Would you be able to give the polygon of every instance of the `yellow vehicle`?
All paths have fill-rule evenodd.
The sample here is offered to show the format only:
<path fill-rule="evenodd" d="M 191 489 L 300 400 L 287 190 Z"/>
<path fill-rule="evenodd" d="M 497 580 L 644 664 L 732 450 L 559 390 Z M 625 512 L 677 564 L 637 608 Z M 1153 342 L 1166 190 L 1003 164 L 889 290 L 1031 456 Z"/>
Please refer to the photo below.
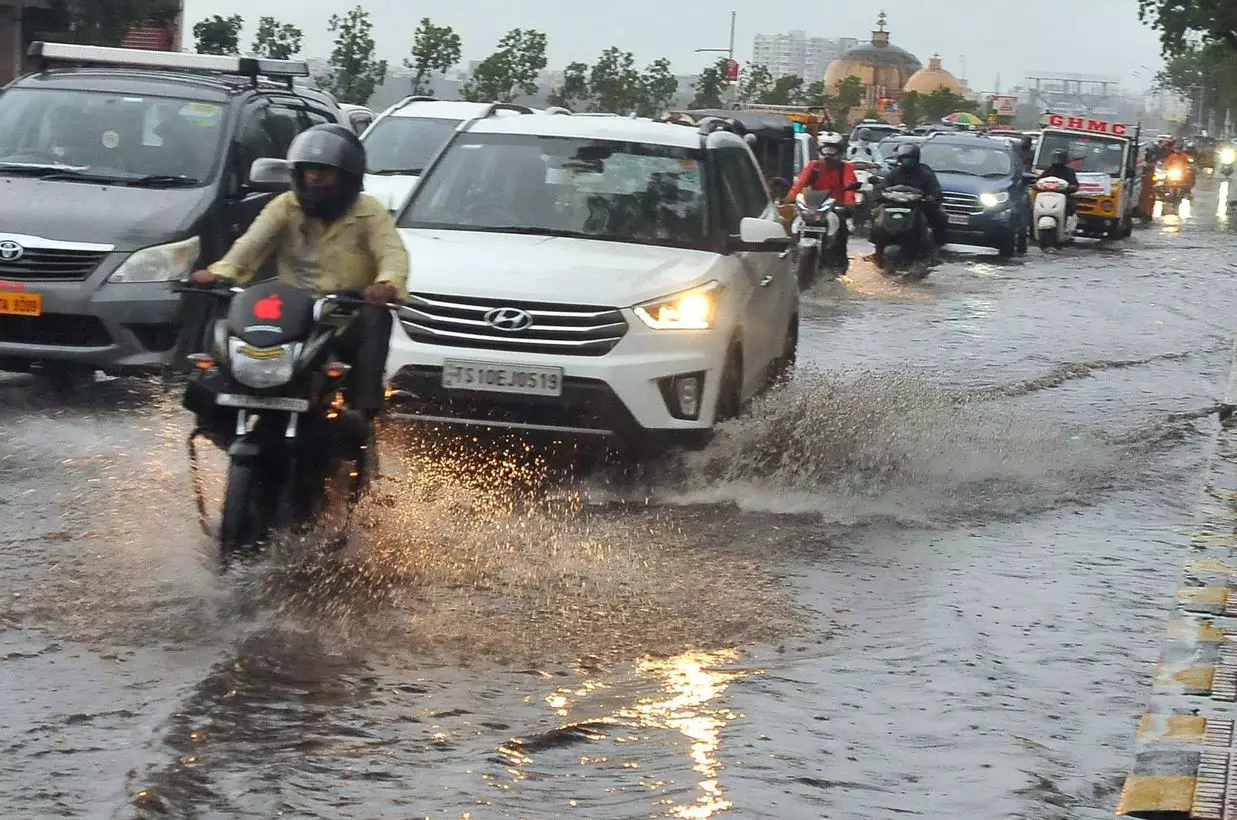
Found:
<path fill-rule="evenodd" d="M 1040 174 L 1050 165 L 1053 152 L 1065 149 L 1078 176 L 1080 189 L 1075 198 L 1078 221 L 1077 233 L 1084 236 L 1111 238 L 1130 237 L 1138 211 L 1142 181 L 1137 172 L 1137 147 L 1140 127 L 1082 116 L 1051 114 L 1046 115 L 1034 162 L 1035 173 Z"/>

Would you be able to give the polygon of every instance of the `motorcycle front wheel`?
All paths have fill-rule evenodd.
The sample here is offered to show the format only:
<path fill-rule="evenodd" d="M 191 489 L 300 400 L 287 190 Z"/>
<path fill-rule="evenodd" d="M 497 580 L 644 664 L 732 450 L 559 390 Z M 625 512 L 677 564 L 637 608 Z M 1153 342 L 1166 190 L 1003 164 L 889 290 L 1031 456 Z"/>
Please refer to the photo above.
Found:
<path fill-rule="evenodd" d="M 809 248 L 801 251 L 799 255 L 797 275 L 799 288 L 802 292 L 810 289 L 815 282 L 819 271 L 820 248 Z"/>
<path fill-rule="evenodd" d="M 261 517 L 259 513 L 258 488 L 255 465 L 251 463 L 233 460 L 229 466 L 219 536 L 220 558 L 225 569 L 237 556 L 248 555 L 256 551 L 256 542 L 261 533 Z"/>

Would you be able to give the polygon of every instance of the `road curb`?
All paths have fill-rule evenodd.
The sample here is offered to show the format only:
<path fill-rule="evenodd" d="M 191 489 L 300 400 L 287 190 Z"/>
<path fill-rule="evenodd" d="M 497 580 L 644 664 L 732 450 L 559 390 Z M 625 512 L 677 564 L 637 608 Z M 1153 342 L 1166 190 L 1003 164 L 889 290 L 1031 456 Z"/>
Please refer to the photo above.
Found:
<path fill-rule="evenodd" d="M 1151 704 L 1138 725 L 1135 759 L 1124 785 L 1116 811 L 1117 816 L 1163 820 L 1237 820 L 1237 549 L 1237 341 L 1221 414 L 1222 426 L 1208 472 L 1182 572 L 1151 687 Z"/>

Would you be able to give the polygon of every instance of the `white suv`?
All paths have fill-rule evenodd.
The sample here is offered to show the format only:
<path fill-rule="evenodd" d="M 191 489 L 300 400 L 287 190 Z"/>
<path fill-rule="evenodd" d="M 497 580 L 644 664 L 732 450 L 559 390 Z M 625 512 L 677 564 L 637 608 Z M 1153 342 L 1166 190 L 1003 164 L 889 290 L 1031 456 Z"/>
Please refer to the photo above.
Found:
<path fill-rule="evenodd" d="M 793 368 L 798 338 L 798 287 L 787 257 L 789 241 L 752 152 L 730 121 L 707 120 L 698 127 L 631 119 L 565 115 L 481 117 L 461 127 L 426 173 L 397 221 L 412 258 L 408 301 L 393 332 L 388 369 L 399 418 L 572 435 L 609 435 L 634 444 L 668 436 L 690 445 L 705 441 L 717 421 L 736 415 L 745 403 Z"/>
<path fill-rule="evenodd" d="M 441 101 L 431 97 L 411 96 L 387 108 L 361 135 L 367 151 L 367 173 L 364 180 L 366 193 L 378 199 L 392 212 L 398 212 L 406 202 L 423 170 L 463 123 L 481 116 L 530 113 L 533 109 L 515 105 L 505 105 L 496 109 L 492 104 L 455 101 Z"/>

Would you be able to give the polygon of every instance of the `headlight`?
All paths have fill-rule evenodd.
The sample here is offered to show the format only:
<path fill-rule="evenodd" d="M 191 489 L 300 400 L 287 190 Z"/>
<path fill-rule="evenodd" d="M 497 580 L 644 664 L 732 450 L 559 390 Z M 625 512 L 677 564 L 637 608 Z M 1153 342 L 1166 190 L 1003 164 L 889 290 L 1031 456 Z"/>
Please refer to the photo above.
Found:
<path fill-rule="evenodd" d="M 1220 155 L 1223 164 L 1234 164 L 1237 160 L 1237 151 L 1231 148 L 1227 148 L 1222 151 Z"/>
<path fill-rule="evenodd" d="M 114 283 L 143 283 L 164 282 L 187 278 L 191 274 L 200 255 L 201 246 L 199 236 L 171 244 L 145 248 L 134 253 L 110 276 L 108 281 Z"/>
<path fill-rule="evenodd" d="M 1172 168 L 1167 173 L 1167 178 L 1171 181 L 1178 181 L 1182 179 L 1183 175 L 1183 171 L 1179 168 Z"/>
<path fill-rule="evenodd" d="M 237 339 L 233 338 L 229 340 L 230 368 L 232 376 L 239 382 L 254 389 L 263 389 L 280 386 L 290 381 L 294 373 L 296 356 L 292 344 L 287 344 L 272 348 L 254 348 Z"/>
<path fill-rule="evenodd" d="M 994 208 L 1009 201 L 1010 197 L 1009 192 L 1001 192 L 997 193 L 987 193 L 981 194 L 979 198 L 982 205 L 988 208 Z"/>
<path fill-rule="evenodd" d="M 720 282 L 713 281 L 708 284 L 636 306 L 633 311 L 650 328 L 662 330 L 706 330 L 712 327 L 716 317 L 717 307 L 723 287 Z"/>

